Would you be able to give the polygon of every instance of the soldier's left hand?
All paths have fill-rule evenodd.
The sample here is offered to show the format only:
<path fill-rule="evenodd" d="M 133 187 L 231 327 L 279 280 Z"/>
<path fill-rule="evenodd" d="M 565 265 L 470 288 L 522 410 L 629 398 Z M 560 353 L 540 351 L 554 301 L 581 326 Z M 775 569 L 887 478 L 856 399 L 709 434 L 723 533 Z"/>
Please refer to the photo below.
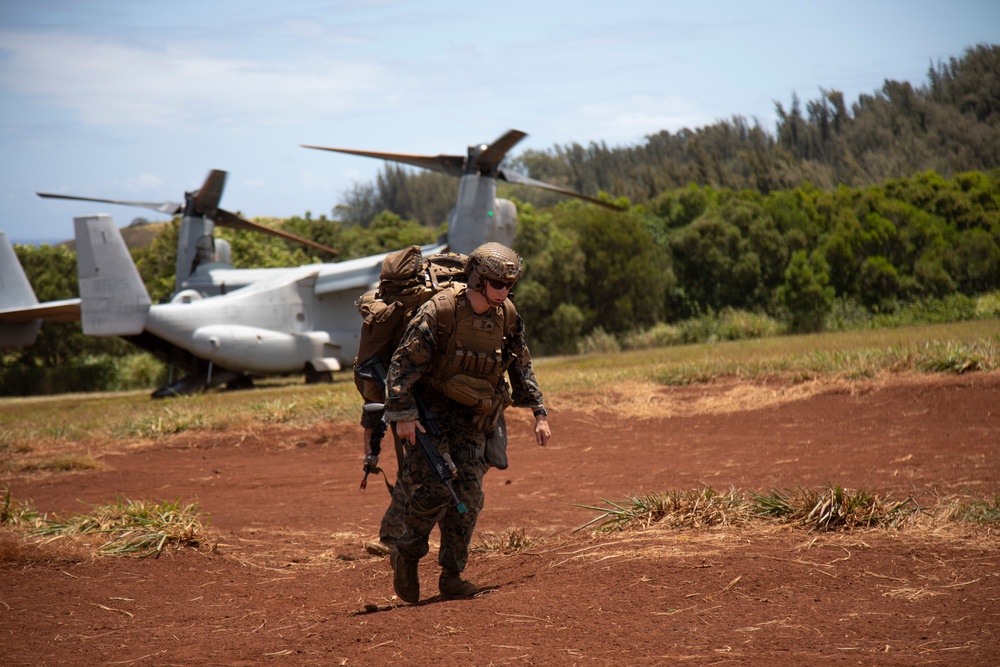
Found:
<path fill-rule="evenodd" d="M 546 446 L 551 436 L 551 432 L 546 415 L 540 415 L 535 418 L 535 428 L 534 428 L 537 444 L 541 446 Z"/>

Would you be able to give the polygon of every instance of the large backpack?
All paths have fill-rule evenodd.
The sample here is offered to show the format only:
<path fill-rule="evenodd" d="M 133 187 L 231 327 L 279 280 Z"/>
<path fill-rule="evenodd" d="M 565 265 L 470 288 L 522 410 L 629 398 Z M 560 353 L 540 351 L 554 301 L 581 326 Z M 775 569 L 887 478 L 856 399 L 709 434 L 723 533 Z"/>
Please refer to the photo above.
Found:
<path fill-rule="evenodd" d="M 363 319 L 358 354 L 354 364 L 356 385 L 363 398 L 370 402 L 384 402 L 384 395 L 374 382 L 365 379 L 356 374 L 359 366 L 373 357 L 379 358 L 387 370 L 391 358 L 402 337 L 409 322 L 420 307 L 434 295 L 456 283 L 465 283 L 467 279 L 466 268 L 467 256 L 457 253 L 444 253 L 423 257 L 419 246 L 414 245 L 387 256 L 383 261 L 378 288 L 365 293 L 355 303 Z"/>

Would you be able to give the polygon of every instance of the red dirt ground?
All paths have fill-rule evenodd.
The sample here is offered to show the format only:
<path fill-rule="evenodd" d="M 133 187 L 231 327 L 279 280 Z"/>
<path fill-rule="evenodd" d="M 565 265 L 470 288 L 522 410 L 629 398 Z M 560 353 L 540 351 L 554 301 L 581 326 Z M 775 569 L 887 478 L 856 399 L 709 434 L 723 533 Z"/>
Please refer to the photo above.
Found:
<path fill-rule="evenodd" d="M 394 597 L 388 560 L 364 551 L 388 498 L 378 478 L 360 495 L 359 429 L 332 423 L 308 431 L 276 426 L 241 432 L 192 432 L 104 455 L 101 470 L 60 475 L 6 475 L 12 495 L 47 513 L 76 514 L 119 497 L 196 502 L 212 518 L 203 549 L 187 548 L 155 559 L 95 558 L 65 541 L 42 546 L 24 543 L 20 533 L 0 532 L 0 665 L 768 665 L 999 665 L 1000 649 L 1000 539 L 987 529 L 945 521 L 900 531 L 864 530 L 830 533 L 775 527 L 650 530 L 611 534 L 572 531 L 597 515 L 574 505 L 668 490 L 806 488 L 835 484 L 934 506 L 942 497 L 964 492 L 992 500 L 1000 491 L 1000 373 L 958 376 L 908 376 L 823 387 L 769 401 L 718 408 L 747 388 L 735 385 L 663 389 L 659 404 L 686 407 L 657 418 L 630 418 L 623 412 L 575 411 L 566 399 L 552 410 L 553 442 L 544 450 L 532 444 L 527 415 L 512 415 L 509 470 L 489 472 L 479 530 L 486 535 L 521 529 L 538 542 L 517 554 L 482 550 L 473 555 L 466 575 L 486 590 L 471 600 L 441 602 L 436 596 L 436 561 L 421 561 L 422 603 L 408 606 Z"/>

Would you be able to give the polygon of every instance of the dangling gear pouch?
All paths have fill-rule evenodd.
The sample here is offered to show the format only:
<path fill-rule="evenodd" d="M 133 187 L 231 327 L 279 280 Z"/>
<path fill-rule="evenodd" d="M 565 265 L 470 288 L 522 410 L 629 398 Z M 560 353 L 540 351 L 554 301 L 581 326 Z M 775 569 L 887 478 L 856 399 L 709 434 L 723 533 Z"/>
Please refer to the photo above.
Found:
<path fill-rule="evenodd" d="M 494 402 L 490 411 L 479 415 L 476 421 L 478 427 L 487 434 L 487 449 L 490 445 L 490 439 L 503 422 L 503 415 L 505 410 L 514 404 L 506 380 L 500 384 L 499 393 L 495 397 Z M 494 449 L 502 444 L 502 451 L 495 451 L 494 455 L 498 461 L 504 463 L 503 467 L 495 465 L 498 469 L 506 468 L 506 431 L 504 427 L 502 439 L 498 444 L 494 444 Z M 490 457 L 489 451 L 487 457 L 488 461 Z"/>
<path fill-rule="evenodd" d="M 501 411 L 499 418 L 493 431 L 486 436 L 485 457 L 487 464 L 500 470 L 508 469 L 507 444 L 507 431 L 503 411 Z"/>
<path fill-rule="evenodd" d="M 472 408 L 478 414 L 486 414 L 492 412 L 494 405 L 498 398 L 496 390 L 488 380 L 460 374 L 454 376 L 444 383 L 443 392 L 447 397 L 462 405 Z"/>

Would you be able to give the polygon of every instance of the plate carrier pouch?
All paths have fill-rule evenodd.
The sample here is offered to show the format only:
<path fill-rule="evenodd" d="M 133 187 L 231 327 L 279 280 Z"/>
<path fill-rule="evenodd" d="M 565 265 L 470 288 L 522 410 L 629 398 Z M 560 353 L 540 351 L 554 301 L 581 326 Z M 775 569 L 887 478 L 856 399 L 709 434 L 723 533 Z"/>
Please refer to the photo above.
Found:
<path fill-rule="evenodd" d="M 373 382 L 358 376 L 357 369 L 362 363 L 377 356 L 387 370 L 393 354 L 414 314 L 425 302 L 445 288 L 466 280 L 467 256 L 459 253 L 442 253 L 423 258 L 420 247 L 414 245 L 386 256 L 382 265 L 378 287 L 362 295 L 355 303 L 363 320 L 358 353 L 354 365 L 355 372 L 354 379 L 358 391 L 366 402 L 384 403 L 384 392 Z"/>

